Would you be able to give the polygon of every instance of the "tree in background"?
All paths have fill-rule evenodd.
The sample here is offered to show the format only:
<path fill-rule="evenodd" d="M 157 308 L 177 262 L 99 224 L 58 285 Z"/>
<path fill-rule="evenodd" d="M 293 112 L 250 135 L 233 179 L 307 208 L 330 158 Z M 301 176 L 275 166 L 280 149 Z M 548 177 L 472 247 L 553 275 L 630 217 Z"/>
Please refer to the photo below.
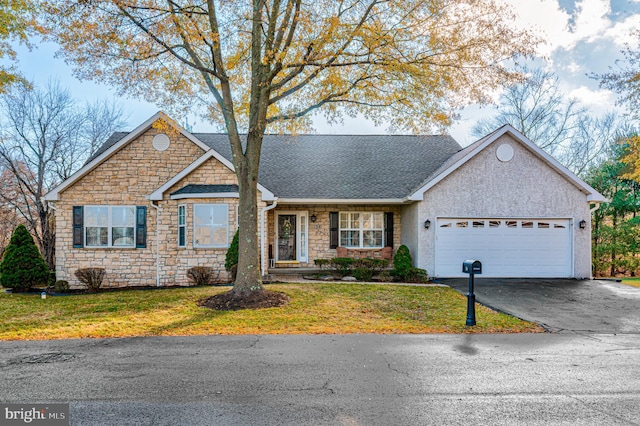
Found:
<path fill-rule="evenodd" d="M 600 80 L 600 86 L 606 88 L 618 93 L 620 96 L 619 103 L 625 105 L 629 113 L 636 119 L 640 118 L 639 110 L 640 104 L 640 30 L 635 30 L 630 35 L 630 39 L 634 39 L 636 44 L 635 48 L 628 45 L 626 49 L 622 51 L 626 60 L 624 61 L 616 61 L 615 66 L 610 68 L 611 72 L 602 74 L 591 74 L 591 77 Z"/>
<path fill-rule="evenodd" d="M 47 285 L 49 278 L 49 270 L 33 240 L 32 236 L 24 225 L 19 225 L 15 230 L 0 262 L 0 284 L 4 287 L 25 291 L 36 285 Z"/>
<path fill-rule="evenodd" d="M 232 295 L 240 300 L 262 294 L 258 225 L 257 182 L 263 136 L 266 131 L 298 131 L 310 128 L 312 113 L 323 112 L 330 121 L 339 121 L 341 116 L 361 113 L 378 123 L 387 122 L 393 129 L 418 131 L 449 124 L 454 109 L 467 103 L 487 101 L 483 94 L 513 80 L 518 75 L 505 67 L 505 60 L 534 53 L 535 41 L 529 32 L 513 28 L 513 11 L 493 0 L 351 0 L 347 1 L 257 0 L 250 2 L 211 0 L 201 2 L 148 0 L 77 1 L 49 0 L 48 26 L 62 47 L 65 58 L 76 65 L 75 72 L 80 78 L 97 79 L 117 86 L 123 91 L 163 105 L 175 114 L 201 106 L 208 120 L 222 124 L 228 135 L 239 186 L 239 264 Z"/>
<path fill-rule="evenodd" d="M 7 168 L 0 167 L 0 194 L 4 194 L 0 199 L 0 259 L 1 259 L 5 249 L 8 244 L 13 231 L 19 224 L 24 224 L 24 220 L 14 206 L 18 203 L 19 191 L 15 177 Z"/>
<path fill-rule="evenodd" d="M 593 213 L 592 230 L 592 243 L 594 275 L 600 276 L 635 275 L 640 267 L 640 246 L 638 242 L 640 237 L 640 218 L 638 214 L 640 210 L 640 183 L 627 177 L 631 167 L 620 160 L 628 155 L 629 145 L 627 141 L 635 136 L 626 138 L 621 138 L 610 145 L 609 158 L 597 167 L 590 170 L 587 174 L 586 181 L 611 201 L 603 204 Z"/>
<path fill-rule="evenodd" d="M 507 86 L 499 101 L 496 114 L 492 117 L 478 121 L 471 131 L 475 137 L 482 137 L 504 124 L 510 124 L 576 174 L 581 175 L 606 157 L 605 152 L 610 143 L 627 129 L 626 122 L 611 112 L 600 118 L 590 116 L 584 107 L 561 91 L 558 84 L 558 78 L 555 74 L 538 69 L 531 70 L 523 66 L 522 73 L 525 78 L 513 85 Z"/>
<path fill-rule="evenodd" d="M 53 81 L 44 89 L 36 88 L 17 82 L 0 96 L 0 165 L 10 179 L 0 187 L 0 202 L 8 208 L 14 209 L 25 221 L 26 225 L 35 238 L 49 268 L 55 269 L 55 232 L 52 212 L 49 205 L 42 200 L 43 195 L 78 169 L 97 146 L 96 141 L 106 139 L 105 135 L 125 126 L 122 111 L 115 106 L 101 102 L 81 108 L 69 93 Z"/>

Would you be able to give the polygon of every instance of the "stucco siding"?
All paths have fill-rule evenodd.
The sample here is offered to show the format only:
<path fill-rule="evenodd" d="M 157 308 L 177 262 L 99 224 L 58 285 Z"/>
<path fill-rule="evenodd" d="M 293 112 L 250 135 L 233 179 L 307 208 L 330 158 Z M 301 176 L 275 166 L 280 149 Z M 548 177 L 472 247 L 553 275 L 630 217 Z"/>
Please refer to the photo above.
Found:
<path fill-rule="evenodd" d="M 405 245 L 409 248 L 413 260 L 414 266 L 418 265 L 418 261 L 420 250 L 419 244 L 421 239 L 419 239 L 421 228 L 420 224 L 425 222 L 424 221 L 420 222 L 419 217 L 419 203 L 403 206 L 401 215 L 402 219 L 401 243 Z"/>
<path fill-rule="evenodd" d="M 440 217 L 501 218 L 567 218 L 573 220 L 573 244 L 574 262 L 573 269 L 575 278 L 586 278 L 591 276 L 590 225 L 585 229 L 579 229 L 578 224 L 582 219 L 590 224 L 590 213 L 586 194 L 581 191 L 563 175 L 557 172 L 509 135 L 503 135 L 477 155 L 427 191 L 424 195 L 424 200 L 419 203 L 418 214 L 421 220 L 431 219 L 432 227 L 428 230 L 418 226 L 420 253 L 417 260 L 417 265 L 430 271 L 434 271 L 436 246 L 435 235 L 436 219 Z M 506 142 L 513 147 L 514 153 L 512 161 L 502 162 L 496 156 L 496 149 Z"/>

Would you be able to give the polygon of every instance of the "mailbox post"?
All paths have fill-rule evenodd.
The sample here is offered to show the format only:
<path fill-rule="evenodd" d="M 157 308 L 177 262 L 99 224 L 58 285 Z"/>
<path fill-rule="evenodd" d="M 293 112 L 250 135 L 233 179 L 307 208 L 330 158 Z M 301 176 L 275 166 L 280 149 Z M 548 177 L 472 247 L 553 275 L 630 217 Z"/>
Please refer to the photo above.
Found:
<path fill-rule="evenodd" d="M 476 326 L 475 309 L 474 279 L 475 274 L 482 274 L 482 266 L 481 262 L 477 260 L 472 260 L 471 259 L 463 261 L 462 272 L 469 274 L 469 291 L 467 295 L 467 311 L 466 326 Z"/>

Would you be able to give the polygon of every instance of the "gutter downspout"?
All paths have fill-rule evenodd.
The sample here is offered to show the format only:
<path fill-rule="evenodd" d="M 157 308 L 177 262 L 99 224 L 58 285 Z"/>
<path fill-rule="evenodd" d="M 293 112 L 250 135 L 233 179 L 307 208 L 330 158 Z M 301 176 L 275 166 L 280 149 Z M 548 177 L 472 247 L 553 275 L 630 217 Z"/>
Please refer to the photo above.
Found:
<path fill-rule="evenodd" d="M 159 216 L 160 210 L 159 206 L 155 201 L 151 201 L 151 205 L 156 211 L 156 231 L 155 229 L 156 238 L 156 286 L 159 287 L 161 286 L 160 282 L 159 251 Z"/>
<path fill-rule="evenodd" d="M 278 203 L 277 198 L 271 205 L 263 207 L 261 211 L 261 255 L 262 275 L 266 275 L 268 269 L 265 257 L 265 243 L 266 225 L 265 227 L 266 212 L 275 208 Z"/>

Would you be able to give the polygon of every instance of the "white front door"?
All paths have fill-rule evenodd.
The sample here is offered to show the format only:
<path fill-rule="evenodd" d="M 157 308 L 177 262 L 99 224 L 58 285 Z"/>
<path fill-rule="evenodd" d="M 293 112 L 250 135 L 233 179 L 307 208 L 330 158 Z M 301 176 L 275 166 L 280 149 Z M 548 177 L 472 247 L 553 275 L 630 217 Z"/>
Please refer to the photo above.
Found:
<path fill-rule="evenodd" d="M 462 262 L 467 259 L 474 259 L 482 262 L 482 277 L 537 277 L 564 278 L 573 276 L 573 257 L 571 223 L 571 219 L 509 219 L 497 218 L 493 219 L 475 218 L 439 218 L 436 225 L 435 266 L 434 276 L 443 277 L 462 277 L 467 275 L 462 273 Z"/>
<path fill-rule="evenodd" d="M 275 257 L 276 261 L 289 261 L 308 262 L 308 233 L 307 212 L 287 212 L 283 211 L 276 213 L 274 226 L 275 232 Z"/>

